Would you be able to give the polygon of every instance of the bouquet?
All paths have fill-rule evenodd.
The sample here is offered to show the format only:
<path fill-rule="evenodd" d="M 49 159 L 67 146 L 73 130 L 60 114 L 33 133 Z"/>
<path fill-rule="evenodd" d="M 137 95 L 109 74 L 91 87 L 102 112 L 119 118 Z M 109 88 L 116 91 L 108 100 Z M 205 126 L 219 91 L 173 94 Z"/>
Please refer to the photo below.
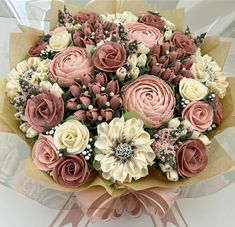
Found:
<path fill-rule="evenodd" d="M 166 200 L 169 207 L 178 193 L 174 189 L 180 186 L 196 183 L 225 172 L 235 165 L 213 137 L 222 129 L 234 124 L 231 113 L 234 101 L 230 107 L 226 106 L 231 100 L 229 84 L 222 67 L 226 57 L 229 45 L 214 37 L 206 37 L 206 33 L 194 35 L 188 27 L 183 31 L 181 26 L 182 10 L 163 12 L 144 11 L 136 15 L 130 11 L 123 10 L 119 13 L 100 13 L 83 10 L 77 11 L 70 7 L 55 1 L 52 12 L 51 31 L 47 33 L 22 27 L 23 32 L 22 40 L 25 44 L 19 51 L 19 59 L 12 59 L 13 64 L 17 63 L 9 74 L 5 85 L 7 95 L 10 100 L 11 108 L 4 102 L 4 113 L 2 118 L 6 128 L 15 130 L 16 126 L 10 127 L 13 123 L 7 115 L 13 115 L 19 121 L 18 125 L 32 149 L 31 155 L 26 164 L 26 175 L 43 182 L 49 187 L 60 191 L 79 192 L 80 204 L 84 195 L 94 192 L 94 188 L 100 187 L 112 202 L 106 203 L 101 219 L 121 216 L 118 208 L 122 207 L 136 217 L 141 212 L 139 207 L 150 204 L 160 213 L 157 203 L 163 206 L 156 195 Z M 88 207 L 97 210 L 101 208 L 96 201 L 103 196 L 96 196 L 97 200 Z M 133 202 L 138 193 L 146 199 Z M 128 209 L 126 201 L 132 200 L 134 206 Z M 166 215 L 169 209 L 162 209 L 162 217 Z M 222 46 L 224 53 L 218 54 Z M 89 217 L 94 218 L 94 211 Z M 56 21 L 54 15 L 58 15 Z M 231 80 L 231 86 L 235 80 Z M 112 211 L 107 211 L 112 207 Z"/>

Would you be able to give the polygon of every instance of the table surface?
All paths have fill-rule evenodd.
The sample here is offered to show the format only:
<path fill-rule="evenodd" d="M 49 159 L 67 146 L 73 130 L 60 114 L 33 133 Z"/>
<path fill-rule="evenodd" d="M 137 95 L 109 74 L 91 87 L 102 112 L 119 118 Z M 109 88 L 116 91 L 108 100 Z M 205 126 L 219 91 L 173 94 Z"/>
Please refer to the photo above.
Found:
<path fill-rule="evenodd" d="M 234 214 L 235 206 L 235 183 L 212 195 L 196 199 L 183 199 L 178 202 L 180 208 L 184 216 L 190 227 L 231 227 L 235 226 Z M 58 212 L 57 210 L 50 209 L 4 186 L 0 185 L 0 227 L 44 227 L 48 226 Z M 0 38 L 0 78 L 4 78 L 9 70 L 8 61 L 8 44 L 10 32 L 18 31 L 16 20 L 11 18 L 2 18 L 0 20 L 0 27 L 2 32 Z M 101 222 L 91 225 L 95 227 L 118 226 L 134 226 L 138 227 L 145 226 L 152 226 L 149 216 L 142 215 L 141 218 L 135 219 L 127 215 L 125 215 L 117 221 L 114 220 L 106 223 Z M 194 29 L 199 30 L 201 29 L 201 19 L 197 22 L 190 17 L 190 12 L 194 14 L 196 10 L 192 11 L 192 7 L 198 6 L 197 4 L 203 1 L 195 1 L 194 3 L 187 1 L 179 1 L 181 3 L 177 5 L 186 7 L 186 16 Z M 227 21 L 228 26 L 231 25 L 234 20 L 234 11 L 231 7 L 235 8 L 235 1 L 222 1 L 227 3 L 227 8 L 223 6 L 222 10 L 226 15 L 231 17 L 226 20 L 223 19 L 223 24 Z M 225 69 L 230 75 L 235 74 L 235 69 L 233 69 L 234 56 L 235 52 L 233 47 Z M 206 17 L 208 20 L 215 20 L 217 8 L 221 8 L 221 1 L 216 1 L 215 8 L 215 12 Z M 218 34 L 223 31 L 225 31 L 225 28 L 221 29 L 221 21 L 215 30 L 211 30 L 209 32 Z M 234 43 L 233 35 L 231 31 L 227 29 L 226 33 L 228 38 Z M 172 227 L 174 225 L 168 224 L 168 227 Z M 228 12 L 228 8 L 230 8 L 231 13 Z M 213 1 L 204 1 L 207 3 Z M 232 22 L 228 25 L 228 21 Z M 206 13 L 204 8 L 200 9 L 204 9 L 204 13 Z M 233 15 L 233 21 L 231 19 Z"/>

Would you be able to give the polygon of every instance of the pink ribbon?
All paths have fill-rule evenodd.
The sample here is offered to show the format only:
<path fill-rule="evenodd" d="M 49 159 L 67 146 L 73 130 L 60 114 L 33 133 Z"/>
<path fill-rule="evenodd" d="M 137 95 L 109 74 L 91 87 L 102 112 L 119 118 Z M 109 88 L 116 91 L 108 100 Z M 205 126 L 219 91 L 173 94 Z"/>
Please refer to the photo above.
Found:
<path fill-rule="evenodd" d="M 170 189 L 154 188 L 138 191 L 129 191 L 118 197 L 113 197 L 101 188 L 99 190 L 95 189 L 91 189 L 86 191 L 73 194 L 69 199 L 49 227 L 57 226 L 61 227 L 67 224 L 72 224 L 72 227 L 77 227 L 87 217 L 86 223 L 82 226 L 87 227 L 90 223 L 94 223 L 99 219 L 107 221 L 121 217 L 125 211 L 134 217 L 138 217 L 145 213 L 151 217 L 154 227 L 162 226 L 166 227 L 169 221 L 179 227 L 188 227 L 176 203 L 175 203 L 178 193 Z M 70 209 L 66 210 L 66 207 L 70 204 L 72 204 Z"/>

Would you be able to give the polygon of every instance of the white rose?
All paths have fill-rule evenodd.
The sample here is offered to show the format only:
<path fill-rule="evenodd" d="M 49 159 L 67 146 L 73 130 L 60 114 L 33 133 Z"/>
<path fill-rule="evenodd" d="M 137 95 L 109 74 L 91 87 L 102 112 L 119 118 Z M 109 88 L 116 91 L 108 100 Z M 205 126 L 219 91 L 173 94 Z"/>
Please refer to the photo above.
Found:
<path fill-rule="evenodd" d="M 131 56 L 130 54 L 127 60 L 128 63 L 133 67 L 135 67 L 137 64 L 137 56 L 135 54 L 131 54 Z"/>
<path fill-rule="evenodd" d="M 176 29 L 175 25 L 170 21 L 163 17 L 160 18 L 165 22 L 166 27 L 167 27 L 172 30 L 175 31 Z"/>
<path fill-rule="evenodd" d="M 27 132 L 30 127 L 30 125 L 26 122 L 24 123 L 22 123 L 19 127 L 21 131 L 26 132 Z"/>
<path fill-rule="evenodd" d="M 178 118 L 174 118 L 168 122 L 168 127 L 171 128 L 178 128 L 181 122 L 180 121 Z"/>
<path fill-rule="evenodd" d="M 187 129 L 191 127 L 191 125 L 189 121 L 185 120 L 184 120 L 180 123 L 183 125 L 183 129 Z"/>
<path fill-rule="evenodd" d="M 57 83 L 54 83 L 50 89 L 50 93 L 51 93 L 56 96 L 59 97 L 61 97 L 64 92 L 63 91 Z"/>
<path fill-rule="evenodd" d="M 116 74 L 119 80 L 122 81 L 124 80 L 127 75 L 127 71 L 125 67 L 121 67 L 117 69 Z"/>
<path fill-rule="evenodd" d="M 38 131 L 31 127 L 27 129 L 26 133 L 26 137 L 28 138 L 32 138 L 36 137 L 39 133 Z"/>
<path fill-rule="evenodd" d="M 150 51 L 151 50 L 142 43 L 140 43 L 139 45 L 138 43 L 138 48 L 137 52 L 141 54 L 148 54 Z"/>
<path fill-rule="evenodd" d="M 208 88 L 203 84 L 201 82 L 194 79 L 188 78 L 183 78 L 180 82 L 179 86 L 179 90 L 180 94 L 184 99 L 192 101 L 198 101 L 203 99 L 208 93 Z"/>
<path fill-rule="evenodd" d="M 41 87 L 43 91 L 48 91 L 46 92 L 50 91 L 51 87 L 52 89 L 52 84 L 48 81 L 41 81 L 39 85 Z"/>
<path fill-rule="evenodd" d="M 65 32 L 58 33 L 51 36 L 49 40 L 49 48 L 54 51 L 60 51 L 66 48 L 70 43 L 71 37 L 69 33 L 67 32 L 69 31 L 63 31 Z"/>
<path fill-rule="evenodd" d="M 139 67 L 144 66 L 146 65 L 147 59 L 147 55 L 145 54 L 141 54 L 137 59 L 137 64 Z"/>
<path fill-rule="evenodd" d="M 201 135 L 197 138 L 199 139 L 205 144 L 203 145 L 207 145 L 206 146 L 210 144 L 211 142 L 207 136 L 205 135 Z"/>
<path fill-rule="evenodd" d="M 122 13 L 117 13 L 117 19 L 120 20 L 121 23 L 134 23 L 138 21 L 138 17 L 133 14 L 129 11 L 125 11 Z"/>
<path fill-rule="evenodd" d="M 86 148 L 88 144 L 89 140 L 89 132 L 86 126 L 84 125 L 80 122 L 72 119 L 67 121 L 61 125 L 55 130 L 54 139 L 55 146 L 59 149 L 63 149 L 67 148 L 67 152 L 71 154 L 78 154 L 84 151 Z"/>
<path fill-rule="evenodd" d="M 171 37 L 172 35 L 172 31 L 171 30 L 168 30 L 164 33 L 164 37 L 167 42 Z"/>
<path fill-rule="evenodd" d="M 136 79 L 138 76 L 140 72 L 139 68 L 137 67 L 135 67 L 130 70 L 130 74 L 132 78 L 132 79 Z"/>
<path fill-rule="evenodd" d="M 173 169 L 167 172 L 166 173 L 167 179 L 170 181 L 178 181 L 179 180 L 179 176 L 177 171 Z"/>

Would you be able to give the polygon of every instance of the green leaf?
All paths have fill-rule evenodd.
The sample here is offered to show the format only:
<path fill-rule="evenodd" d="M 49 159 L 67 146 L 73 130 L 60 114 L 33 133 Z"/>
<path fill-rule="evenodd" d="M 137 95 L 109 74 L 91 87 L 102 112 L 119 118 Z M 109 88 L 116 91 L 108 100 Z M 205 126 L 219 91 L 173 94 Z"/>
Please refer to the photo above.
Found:
<path fill-rule="evenodd" d="M 95 46 L 93 45 L 86 45 L 86 50 L 89 57 L 91 57 L 93 55 Z"/>
<path fill-rule="evenodd" d="M 142 118 L 137 114 L 139 113 L 133 112 L 127 112 L 123 114 L 124 118 L 126 121 L 133 118 L 139 119 L 143 121 L 144 122 Z M 144 126 L 147 128 L 152 128 L 150 126 L 144 123 Z"/>

